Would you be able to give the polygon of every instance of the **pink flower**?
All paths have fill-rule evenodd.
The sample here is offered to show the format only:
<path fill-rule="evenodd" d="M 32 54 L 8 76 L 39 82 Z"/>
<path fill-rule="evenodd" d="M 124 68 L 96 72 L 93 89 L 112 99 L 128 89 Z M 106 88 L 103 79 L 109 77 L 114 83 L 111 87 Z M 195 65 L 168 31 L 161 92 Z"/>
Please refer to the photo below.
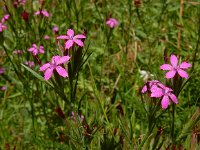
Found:
<path fill-rule="evenodd" d="M 179 104 L 178 103 L 177 97 L 173 94 L 173 90 L 170 88 L 163 85 L 163 84 L 156 80 L 151 80 L 153 81 L 148 81 L 142 89 L 142 91 L 140 92 L 145 93 L 147 91 L 149 91 L 150 95 L 150 97 L 156 98 L 160 98 L 162 97 L 161 103 L 161 107 L 164 109 L 166 109 L 168 107 L 170 100 L 171 99 L 175 104 Z"/>
<path fill-rule="evenodd" d="M 164 65 L 160 66 L 160 69 L 164 70 L 168 70 L 170 72 L 165 73 L 167 74 L 165 75 L 167 79 L 173 78 L 177 72 L 182 78 L 184 78 L 188 79 L 188 75 L 187 72 L 184 71 L 184 69 L 187 69 L 191 67 L 191 64 L 190 64 L 186 62 L 182 62 L 179 66 L 178 63 L 178 59 L 175 55 L 171 55 L 170 57 L 170 61 L 171 65 L 169 64 L 162 64 Z"/>
<path fill-rule="evenodd" d="M 118 26 L 118 21 L 116 19 L 112 18 L 111 18 L 105 22 L 107 23 L 106 24 L 110 26 L 110 28 L 114 28 L 114 26 Z"/>
<path fill-rule="evenodd" d="M 8 14 L 4 15 L 4 16 L 1 21 L 3 23 L 9 19 L 10 15 Z"/>
<path fill-rule="evenodd" d="M 0 68 L 0 74 L 3 74 L 4 73 L 6 69 L 4 68 Z"/>
<path fill-rule="evenodd" d="M 65 48 L 68 49 L 69 49 L 73 46 L 74 42 L 81 47 L 85 46 L 84 45 L 82 41 L 79 39 L 83 39 L 87 37 L 86 36 L 81 34 L 79 34 L 75 36 L 74 35 L 74 31 L 72 29 L 68 29 L 67 34 L 65 35 L 58 36 L 57 39 L 63 39 L 67 40 L 65 44 Z"/>
<path fill-rule="evenodd" d="M 52 31 L 56 33 L 57 32 L 59 31 L 59 28 L 56 26 L 55 25 L 52 29 Z"/>
<path fill-rule="evenodd" d="M 21 15 L 24 20 L 27 21 L 29 20 L 29 13 L 24 10 Z"/>
<path fill-rule="evenodd" d="M 156 88 L 164 88 L 165 86 L 157 80 L 151 80 L 153 81 L 148 81 L 144 86 L 141 91 L 143 93 L 147 92 L 147 91 L 151 92 Z"/>
<path fill-rule="evenodd" d="M 63 57 L 56 55 L 58 56 L 53 56 L 51 62 L 45 64 L 40 67 L 40 71 L 45 71 L 44 75 L 44 79 L 47 80 L 49 80 L 50 79 L 52 75 L 54 70 L 56 70 L 59 75 L 63 77 L 68 77 L 68 74 L 66 70 L 64 70 L 66 69 L 60 66 L 60 65 L 65 63 L 69 61 L 70 57 L 68 56 L 63 56 Z"/>
<path fill-rule="evenodd" d="M 51 38 L 47 35 L 45 35 L 44 38 L 45 40 L 49 40 Z"/>
<path fill-rule="evenodd" d="M 22 5 L 22 6 L 25 5 L 25 4 L 27 0 L 16 0 L 14 3 L 15 6 Z"/>
<path fill-rule="evenodd" d="M 38 54 L 39 53 L 44 53 L 44 47 L 42 46 L 37 47 L 37 45 L 36 44 L 32 44 L 32 47 L 28 49 L 29 52 L 33 52 L 32 53 L 34 56 Z"/>
<path fill-rule="evenodd" d="M 1 89 L 3 91 L 4 91 L 8 88 L 6 86 L 2 86 Z"/>
<path fill-rule="evenodd" d="M 23 53 L 21 50 L 15 50 L 14 49 L 13 54 L 18 54 L 19 55 Z"/>
<path fill-rule="evenodd" d="M 36 12 L 35 11 L 35 15 L 43 15 L 45 17 L 49 17 L 49 13 L 45 10 L 40 10 Z"/>
<path fill-rule="evenodd" d="M 1 32 L 7 28 L 7 26 L 2 24 L 1 22 L 0 25 L 0 32 Z"/>
<path fill-rule="evenodd" d="M 35 65 L 34 62 L 30 61 L 26 61 L 25 64 L 29 66 L 31 68 Z"/>

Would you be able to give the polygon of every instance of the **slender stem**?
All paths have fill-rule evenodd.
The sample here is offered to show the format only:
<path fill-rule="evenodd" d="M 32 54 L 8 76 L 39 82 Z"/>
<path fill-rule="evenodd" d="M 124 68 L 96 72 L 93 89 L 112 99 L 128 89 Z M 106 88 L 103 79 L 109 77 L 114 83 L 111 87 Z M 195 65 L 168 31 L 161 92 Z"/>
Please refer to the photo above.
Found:
<path fill-rule="evenodd" d="M 173 102 L 172 107 L 172 118 L 171 131 L 171 140 L 173 144 L 174 142 L 174 130 L 175 116 L 175 105 Z"/>

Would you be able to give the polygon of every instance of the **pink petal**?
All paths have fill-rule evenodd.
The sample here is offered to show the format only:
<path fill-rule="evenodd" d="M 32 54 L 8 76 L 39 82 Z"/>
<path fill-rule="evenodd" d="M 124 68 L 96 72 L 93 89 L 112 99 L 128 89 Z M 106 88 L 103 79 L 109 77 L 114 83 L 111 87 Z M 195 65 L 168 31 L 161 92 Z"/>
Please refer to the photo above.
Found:
<path fill-rule="evenodd" d="M 35 48 L 31 47 L 33 48 L 29 48 L 28 51 L 31 52 L 35 50 Z"/>
<path fill-rule="evenodd" d="M 167 72 L 165 76 L 167 79 L 173 78 L 175 76 L 176 72 L 177 71 L 172 70 L 172 71 Z"/>
<path fill-rule="evenodd" d="M 47 17 L 49 17 L 49 13 L 47 11 L 43 10 L 42 9 L 42 14 Z"/>
<path fill-rule="evenodd" d="M 40 13 L 40 11 L 35 12 L 35 15 L 39 15 Z"/>
<path fill-rule="evenodd" d="M 74 42 L 73 40 L 68 40 L 65 44 L 65 48 L 68 49 L 70 49 L 70 46 L 71 48 Z"/>
<path fill-rule="evenodd" d="M 75 36 L 74 35 L 74 31 L 72 29 L 68 29 L 67 34 L 68 35 L 71 37 Z"/>
<path fill-rule="evenodd" d="M 42 53 L 44 53 L 44 47 L 42 46 L 40 46 L 39 52 Z"/>
<path fill-rule="evenodd" d="M 191 64 L 186 62 L 182 62 L 179 67 L 182 69 L 186 69 L 191 67 Z"/>
<path fill-rule="evenodd" d="M 161 101 L 161 105 L 163 109 L 166 109 L 168 107 L 169 103 L 169 97 L 167 96 L 163 96 L 162 100 Z"/>
<path fill-rule="evenodd" d="M 178 73 L 182 78 L 184 78 L 188 79 L 188 75 L 187 72 L 183 71 L 185 70 L 180 69 L 179 68 Z"/>
<path fill-rule="evenodd" d="M 147 86 L 146 85 L 142 88 L 141 92 L 144 93 L 147 91 Z"/>
<path fill-rule="evenodd" d="M 175 55 L 171 55 L 170 57 L 170 61 L 173 67 L 176 68 L 178 63 L 178 60 L 176 56 Z"/>
<path fill-rule="evenodd" d="M 107 21 L 106 22 L 107 26 L 108 25 L 112 22 L 109 20 Z"/>
<path fill-rule="evenodd" d="M 84 45 L 82 41 L 77 39 L 72 40 L 81 47 L 85 46 Z"/>
<path fill-rule="evenodd" d="M 65 63 L 69 61 L 70 57 L 68 56 L 64 56 L 62 57 L 57 61 L 56 62 L 57 65 Z"/>
<path fill-rule="evenodd" d="M 68 77 L 68 74 L 66 70 L 60 66 L 58 66 L 57 65 L 56 70 L 60 76 L 64 77 Z"/>
<path fill-rule="evenodd" d="M 153 88 L 155 89 L 151 89 L 151 93 L 152 91 L 151 96 L 151 97 L 155 97 L 158 98 L 162 96 L 163 96 L 163 90 L 159 88 Z"/>
<path fill-rule="evenodd" d="M 43 71 L 50 67 L 50 63 L 47 63 L 45 64 L 40 67 L 40 71 Z"/>
<path fill-rule="evenodd" d="M 57 64 L 57 62 L 61 57 L 58 55 L 54 56 L 53 56 L 51 60 L 52 65 L 53 64 Z"/>
<path fill-rule="evenodd" d="M 53 69 L 52 68 L 48 68 L 45 72 L 44 74 L 44 78 L 45 80 L 49 80 L 51 77 L 53 73 Z"/>
<path fill-rule="evenodd" d="M 69 39 L 69 37 L 65 35 L 60 35 L 62 36 L 58 36 L 57 39 Z"/>
<path fill-rule="evenodd" d="M 172 101 L 176 104 L 178 104 L 178 102 L 177 98 L 174 94 L 170 93 L 169 94 L 169 95 Z"/>
<path fill-rule="evenodd" d="M 81 34 L 77 34 L 79 35 L 74 36 L 74 39 L 82 38 L 86 38 L 86 36 Z"/>
<path fill-rule="evenodd" d="M 167 64 L 162 64 L 164 65 L 160 66 L 160 69 L 165 70 L 172 70 L 173 68 L 171 65 Z"/>

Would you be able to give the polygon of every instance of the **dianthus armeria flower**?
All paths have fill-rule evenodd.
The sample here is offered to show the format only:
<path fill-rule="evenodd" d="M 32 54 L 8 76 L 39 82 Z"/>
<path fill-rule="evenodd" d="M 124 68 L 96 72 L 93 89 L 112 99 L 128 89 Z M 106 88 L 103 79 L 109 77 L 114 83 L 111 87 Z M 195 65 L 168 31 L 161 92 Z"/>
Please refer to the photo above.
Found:
<path fill-rule="evenodd" d="M 14 3 L 15 6 L 21 5 L 21 6 L 25 5 L 25 4 L 27 0 L 15 0 Z"/>
<path fill-rule="evenodd" d="M 41 10 L 43 9 L 40 10 L 36 12 L 35 11 L 35 15 L 41 15 L 45 17 L 49 17 L 49 13 L 45 10 Z"/>
<path fill-rule="evenodd" d="M 8 14 L 4 15 L 4 16 L 1 21 L 3 23 L 9 19 L 10 15 Z"/>
<path fill-rule="evenodd" d="M 35 65 L 35 63 L 31 61 L 26 61 L 25 64 L 31 68 Z"/>
<path fill-rule="evenodd" d="M 39 46 L 39 48 L 36 44 L 32 44 L 32 47 L 27 50 L 32 53 L 34 56 L 38 55 L 38 53 L 42 53 L 43 55 L 44 51 L 44 47 L 43 46 Z"/>
<path fill-rule="evenodd" d="M 8 26 L 4 25 L 4 22 L 8 20 L 10 16 L 10 15 L 7 14 L 5 15 L 4 16 L 1 20 L 0 25 L 0 32 L 1 32 L 6 29 L 8 28 L 6 27 Z"/>
<path fill-rule="evenodd" d="M 172 64 L 162 64 L 164 65 L 160 66 L 160 69 L 164 70 L 168 70 L 168 71 L 165 76 L 168 79 L 173 78 L 175 75 L 176 74 L 178 73 L 182 78 L 184 78 L 188 79 L 188 75 L 186 71 L 183 70 L 186 69 L 187 69 L 191 67 L 191 64 L 186 62 L 182 62 L 181 64 L 178 64 L 178 59 L 175 55 L 171 55 L 170 58 L 170 63 Z"/>
<path fill-rule="evenodd" d="M 177 98 L 175 94 L 173 94 L 173 90 L 171 88 L 167 87 L 161 83 L 157 80 L 151 80 L 153 81 L 148 81 L 142 89 L 142 91 L 140 92 L 144 93 L 148 91 L 150 93 L 150 97 L 155 98 L 162 98 L 161 101 L 161 106 L 164 110 L 165 109 L 169 106 L 170 100 L 170 98 L 172 102 L 176 104 L 178 104 L 178 102 Z"/>
<path fill-rule="evenodd" d="M 81 34 L 75 35 L 74 37 L 74 30 L 70 29 L 68 29 L 67 32 L 67 34 L 65 35 L 58 36 L 57 39 L 62 39 L 67 40 L 65 43 L 65 49 L 70 49 L 73 45 L 75 42 L 78 46 L 82 47 L 84 46 L 84 45 L 81 39 L 85 39 L 86 37 L 85 35 Z"/>
<path fill-rule="evenodd" d="M 111 18 L 105 22 L 107 23 L 106 24 L 110 26 L 110 28 L 115 28 L 113 27 L 118 26 L 118 21 L 116 19 L 112 18 Z"/>
<path fill-rule="evenodd" d="M 70 57 L 68 56 L 61 56 L 63 57 L 56 55 L 58 56 L 53 56 L 51 60 L 51 62 L 45 64 L 40 67 L 40 71 L 46 72 L 44 74 L 44 78 L 45 80 L 49 80 L 53 74 L 53 71 L 56 70 L 56 71 L 60 76 L 64 77 L 68 77 L 68 74 L 65 68 L 61 67 L 60 65 L 65 63 L 69 61 Z"/>
<path fill-rule="evenodd" d="M 4 68 L 0 68 L 0 74 L 3 74 L 4 73 L 6 69 Z"/>

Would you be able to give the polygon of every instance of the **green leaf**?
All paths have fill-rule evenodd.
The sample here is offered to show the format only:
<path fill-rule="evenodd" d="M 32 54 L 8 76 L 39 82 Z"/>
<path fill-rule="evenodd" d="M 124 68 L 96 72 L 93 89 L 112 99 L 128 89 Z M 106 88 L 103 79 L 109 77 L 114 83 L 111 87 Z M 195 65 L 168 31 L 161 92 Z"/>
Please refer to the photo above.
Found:
<path fill-rule="evenodd" d="M 53 84 L 48 81 L 44 80 L 44 78 L 36 72 L 23 64 L 21 64 L 25 69 L 32 73 L 35 77 L 44 82 L 48 85 L 52 87 L 53 88 L 54 88 Z"/>

